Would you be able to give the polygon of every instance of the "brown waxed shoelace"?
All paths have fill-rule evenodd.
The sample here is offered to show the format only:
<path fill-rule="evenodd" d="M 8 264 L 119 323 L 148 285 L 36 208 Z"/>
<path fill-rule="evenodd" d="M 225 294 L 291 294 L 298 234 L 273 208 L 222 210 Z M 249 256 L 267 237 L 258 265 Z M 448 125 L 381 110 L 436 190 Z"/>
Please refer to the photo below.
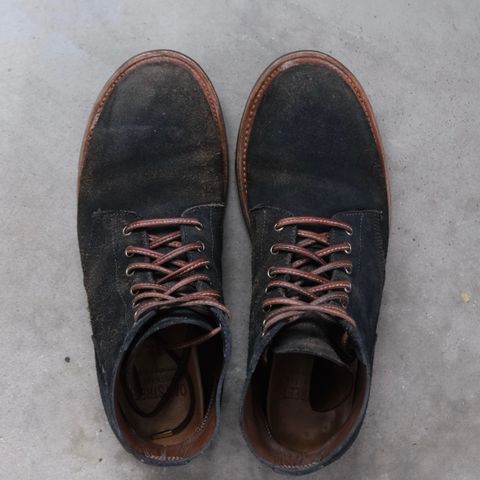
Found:
<path fill-rule="evenodd" d="M 145 313 L 153 309 L 162 310 L 179 307 L 197 307 L 208 306 L 217 308 L 228 314 L 228 310 L 220 301 L 221 293 L 213 289 L 197 290 L 194 283 L 202 281 L 209 283 L 209 277 L 204 273 L 199 273 L 198 269 L 209 269 L 209 261 L 205 258 L 200 258 L 190 261 L 187 257 L 188 252 L 205 250 L 205 245 L 199 241 L 184 244 L 181 240 L 182 235 L 180 229 L 181 225 L 190 225 L 200 230 L 204 228 L 201 222 L 193 218 L 168 218 L 164 219 L 139 220 L 131 223 L 123 229 L 124 235 L 129 235 L 132 231 L 142 229 L 147 230 L 149 246 L 145 248 L 128 246 L 125 251 L 126 256 L 137 255 L 147 257 L 150 262 L 134 262 L 129 265 L 125 273 L 130 276 L 141 270 L 154 272 L 155 282 L 141 283 L 134 284 L 131 289 L 136 320 Z M 150 229 L 169 228 L 168 232 L 161 234 L 148 233 Z M 159 249 L 165 250 L 160 253 Z"/>
<path fill-rule="evenodd" d="M 191 261 L 187 257 L 188 252 L 205 250 L 205 245 L 198 241 L 184 244 L 181 240 L 182 235 L 180 229 L 182 225 L 193 226 L 200 230 L 204 229 L 202 223 L 195 218 L 169 218 L 134 221 L 123 228 L 123 232 L 127 237 L 133 231 L 142 229 L 147 231 L 149 248 L 129 246 L 125 249 L 125 255 L 130 257 L 135 255 L 147 257 L 151 262 L 133 262 L 127 268 L 126 273 L 129 277 L 137 271 L 151 271 L 154 275 L 154 282 L 134 284 L 130 289 L 133 296 L 134 316 L 135 321 L 148 311 L 184 307 L 214 307 L 228 314 L 228 310 L 220 301 L 221 293 L 213 289 L 197 290 L 195 283 L 201 281 L 209 283 L 209 277 L 204 273 L 198 273 L 198 269 L 209 269 L 209 261 L 205 258 L 199 258 Z M 125 371 L 121 377 L 127 401 L 138 415 L 149 418 L 159 414 L 169 402 L 179 383 L 185 376 L 191 396 L 194 395 L 192 381 L 186 368 L 192 347 L 203 343 L 218 334 L 222 330 L 219 325 L 202 336 L 172 345 L 161 346 L 177 365 L 177 369 L 168 388 L 152 410 L 147 412 L 141 410 L 135 400 L 126 380 Z M 193 414 L 195 400 L 192 396 L 190 408 L 184 420 L 177 427 L 152 435 L 152 440 L 173 435 L 184 428 L 189 422 Z M 153 229 L 169 229 L 165 234 L 148 233 Z"/>
<path fill-rule="evenodd" d="M 347 280 L 331 280 L 332 273 L 337 269 L 344 269 L 348 275 L 352 270 L 352 262 L 348 259 L 331 261 L 327 258 L 334 253 L 351 253 L 351 244 L 347 242 L 331 245 L 328 232 L 320 232 L 309 229 L 299 228 L 305 225 L 325 229 L 335 228 L 346 231 L 349 236 L 354 232 L 349 224 L 335 220 L 316 217 L 286 217 L 275 224 L 275 230 L 280 231 L 287 226 L 298 225 L 297 236 L 299 240 L 295 244 L 277 243 L 273 245 L 270 250 L 273 255 L 279 252 L 291 253 L 294 258 L 290 266 L 270 267 L 267 274 L 272 280 L 267 284 L 266 293 L 275 287 L 285 291 L 285 296 L 278 296 L 267 298 L 263 301 L 263 308 L 266 314 L 263 324 L 263 335 L 279 321 L 286 319 L 293 321 L 301 314 L 306 312 L 319 313 L 343 319 L 356 327 L 355 321 L 346 313 L 351 287 L 351 282 Z M 273 278 L 284 274 L 287 279 L 283 280 Z"/>

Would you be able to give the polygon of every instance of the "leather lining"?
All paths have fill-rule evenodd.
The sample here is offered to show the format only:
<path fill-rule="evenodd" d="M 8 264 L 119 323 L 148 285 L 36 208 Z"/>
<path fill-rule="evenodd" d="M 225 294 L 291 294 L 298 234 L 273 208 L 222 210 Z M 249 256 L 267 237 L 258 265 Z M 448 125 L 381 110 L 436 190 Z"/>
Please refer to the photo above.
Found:
<path fill-rule="evenodd" d="M 203 390 L 197 347 L 194 346 L 184 350 L 176 349 L 169 352 L 164 348 L 164 344 L 177 344 L 189 337 L 187 330 L 193 327 L 182 326 L 168 328 L 166 333 L 161 331 L 145 340 L 131 355 L 129 361 L 124 363 L 122 370 L 125 380 L 118 392 L 122 413 L 132 429 L 141 437 L 161 445 L 171 445 L 181 443 L 190 437 L 201 423 L 204 415 Z"/>
<path fill-rule="evenodd" d="M 116 418 L 122 435 L 128 443 L 128 447 L 137 453 L 152 459 L 171 460 L 180 460 L 194 455 L 200 451 L 212 436 L 217 422 L 216 411 L 214 407 L 216 388 L 220 373 L 223 367 L 223 353 L 220 338 L 218 335 L 201 345 L 193 347 L 193 355 L 188 367 L 188 372 L 191 376 L 194 387 L 195 397 L 198 397 L 198 403 L 194 408 L 194 415 L 186 427 L 175 436 L 152 438 L 143 434 L 145 432 L 136 424 L 132 425 L 122 409 L 126 406 L 121 392 L 122 386 L 120 380 L 120 375 L 117 375 L 114 396 L 117 400 L 114 405 Z M 172 408 L 168 413 L 167 418 L 159 416 L 152 425 L 142 425 L 152 431 L 157 428 L 169 429 L 167 425 L 174 426 L 179 419 L 183 418 L 189 406 L 187 402 L 181 402 L 177 406 L 172 404 Z"/>
<path fill-rule="evenodd" d="M 287 353 L 285 354 L 273 354 L 271 364 L 267 397 L 267 418 L 270 431 L 277 442 L 294 452 L 305 453 L 317 450 L 329 441 L 347 420 L 351 411 L 354 392 L 354 372 L 345 366 L 341 367 L 327 360 L 307 354 Z"/>
<path fill-rule="evenodd" d="M 264 386 L 267 382 L 266 371 L 259 366 L 253 376 L 246 393 L 242 421 L 245 433 L 258 454 L 266 461 L 273 465 L 277 465 L 286 468 L 306 468 L 320 463 L 336 451 L 350 434 L 355 425 L 360 419 L 365 408 L 368 395 L 368 386 L 367 369 L 359 363 L 354 391 L 352 397 L 352 404 L 350 414 L 338 431 L 317 449 L 305 452 L 297 452 L 285 447 L 276 441 L 269 428 L 265 410 L 261 399 L 265 392 Z M 264 424 L 264 428 L 258 427 Z"/>

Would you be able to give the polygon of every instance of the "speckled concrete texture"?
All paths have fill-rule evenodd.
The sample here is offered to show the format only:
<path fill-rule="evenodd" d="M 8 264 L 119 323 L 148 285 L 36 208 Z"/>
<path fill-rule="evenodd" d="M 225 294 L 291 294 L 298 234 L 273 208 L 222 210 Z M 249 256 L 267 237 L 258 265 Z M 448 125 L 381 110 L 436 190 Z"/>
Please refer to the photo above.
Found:
<path fill-rule="evenodd" d="M 392 183 L 393 215 L 385 292 L 380 321 L 373 389 L 367 417 L 358 440 L 343 458 L 310 478 L 340 480 L 477 480 L 480 472 L 480 172 L 479 163 L 480 141 L 480 3 L 476 1 L 339 1 L 207 0 L 197 1 L 1 0 L 0 5 L 0 198 L 2 225 L 0 232 L 0 303 L 3 313 L 0 345 L 0 479 L 195 479 L 266 480 L 281 478 L 257 462 L 245 445 L 238 426 L 239 395 L 245 371 L 250 285 L 250 247 L 231 173 L 225 236 L 224 271 L 226 300 L 233 312 L 234 351 L 227 378 L 220 438 L 208 453 L 187 466 L 168 470 L 144 466 L 123 451 L 107 425 L 98 393 L 87 308 L 76 241 L 76 174 L 79 149 L 89 111 L 104 82 L 122 62 L 140 51 L 158 48 L 178 49 L 197 60 L 212 79 L 223 106 L 230 144 L 232 173 L 236 131 L 248 93 L 261 71 L 280 54 L 299 49 L 318 49 L 336 57 L 355 73 L 371 99 L 384 141 Z"/>

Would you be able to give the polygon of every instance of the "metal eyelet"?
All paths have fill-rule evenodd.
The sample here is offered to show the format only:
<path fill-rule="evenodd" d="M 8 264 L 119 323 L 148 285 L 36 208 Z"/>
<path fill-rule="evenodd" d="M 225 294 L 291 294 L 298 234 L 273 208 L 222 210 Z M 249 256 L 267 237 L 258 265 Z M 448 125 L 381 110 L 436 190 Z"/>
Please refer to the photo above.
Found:
<path fill-rule="evenodd" d="M 131 257 L 135 254 L 128 252 L 128 248 L 130 247 L 126 247 L 124 251 L 125 256 L 127 257 Z"/>
<path fill-rule="evenodd" d="M 123 235 L 125 236 L 129 236 L 133 233 L 132 232 L 128 230 L 128 225 L 125 225 L 122 230 Z"/>
<path fill-rule="evenodd" d="M 267 294 L 269 293 L 269 286 L 267 286 L 266 288 L 265 286 L 264 293 Z"/>
<path fill-rule="evenodd" d="M 349 236 L 352 236 L 353 234 L 353 228 L 348 228 L 350 229 L 346 230 L 346 234 Z"/>
<path fill-rule="evenodd" d="M 347 309 L 349 303 L 348 300 L 344 299 L 341 302 L 341 304 L 342 308 Z"/>
<path fill-rule="evenodd" d="M 349 286 L 344 288 L 344 290 L 346 293 L 350 293 L 351 291 L 351 285 Z"/>
<path fill-rule="evenodd" d="M 130 294 L 133 296 L 137 295 L 136 294 L 133 289 L 133 288 L 132 286 L 129 290 Z"/>
<path fill-rule="evenodd" d="M 208 264 L 207 264 L 203 267 L 207 270 L 209 270 L 210 269 L 210 265 Z"/>
<path fill-rule="evenodd" d="M 277 223 L 275 223 L 274 228 L 274 229 L 276 232 L 280 232 L 285 228 L 283 227 L 279 227 Z"/>
<path fill-rule="evenodd" d="M 205 246 L 204 242 L 200 242 L 200 244 L 198 248 L 197 249 L 198 252 L 203 252 L 205 250 Z"/>
<path fill-rule="evenodd" d="M 273 255 L 278 255 L 279 251 L 278 253 L 278 250 L 274 250 L 274 246 L 273 244 L 270 248 L 270 253 Z"/>
<path fill-rule="evenodd" d="M 125 271 L 126 276 L 129 277 L 130 277 L 134 275 L 134 271 L 130 270 L 130 269 L 128 266 Z"/>
<path fill-rule="evenodd" d="M 270 311 L 271 307 L 270 305 L 262 305 L 262 310 L 265 314 L 266 313 L 269 311 Z M 265 321 L 264 319 L 262 326 L 266 325 L 265 324 Z"/>
<path fill-rule="evenodd" d="M 199 231 L 202 231 L 204 228 L 204 226 L 201 222 L 199 225 L 195 225 L 195 227 L 194 228 Z"/>
<path fill-rule="evenodd" d="M 344 269 L 346 274 L 351 275 L 352 273 L 352 269 L 353 271 L 352 267 L 345 267 L 345 269 Z"/>
<path fill-rule="evenodd" d="M 272 267 L 271 267 L 269 268 L 268 268 L 267 272 L 267 276 L 270 278 L 274 278 L 275 275 L 272 272 Z"/>
<path fill-rule="evenodd" d="M 348 243 L 348 247 L 343 251 L 347 254 L 351 254 L 352 250 L 352 246 L 351 243 Z"/>

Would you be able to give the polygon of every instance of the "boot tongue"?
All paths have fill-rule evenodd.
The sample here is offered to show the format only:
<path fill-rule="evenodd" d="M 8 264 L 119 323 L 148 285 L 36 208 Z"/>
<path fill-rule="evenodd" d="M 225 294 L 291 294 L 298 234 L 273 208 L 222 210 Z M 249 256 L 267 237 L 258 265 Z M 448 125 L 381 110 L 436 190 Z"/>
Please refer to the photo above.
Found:
<path fill-rule="evenodd" d="M 211 320 L 206 316 L 191 310 L 179 309 L 168 313 L 168 315 L 164 316 L 160 314 L 155 314 L 149 321 L 149 327 L 139 336 L 135 342 L 137 346 L 149 337 L 160 330 L 175 325 L 191 325 L 199 327 L 203 329 L 207 332 L 213 328 Z"/>
<path fill-rule="evenodd" d="M 308 354 L 326 359 L 340 366 L 347 366 L 347 364 L 339 355 L 334 347 L 335 337 L 339 338 L 341 334 L 336 326 L 332 325 L 331 322 L 319 320 L 320 319 L 310 320 L 308 319 L 286 326 L 275 336 L 270 350 L 274 353 L 299 353 Z"/>

